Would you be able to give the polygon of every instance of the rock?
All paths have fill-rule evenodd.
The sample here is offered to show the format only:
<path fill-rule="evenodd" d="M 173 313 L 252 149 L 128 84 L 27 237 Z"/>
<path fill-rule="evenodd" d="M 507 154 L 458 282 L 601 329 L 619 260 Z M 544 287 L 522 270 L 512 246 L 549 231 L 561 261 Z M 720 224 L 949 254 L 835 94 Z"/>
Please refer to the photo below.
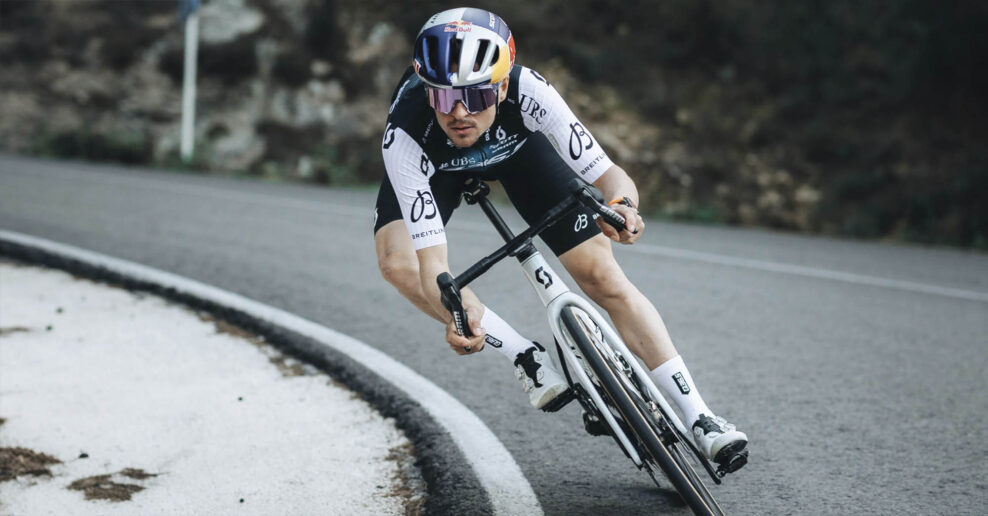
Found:
<path fill-rule="evenodd" d="M 738 218 L 741 224 L 746 225 L 754 225 L 758 219 L 758 212 L 752 205 L 744 203 L 738 206 L 737 211 Z"/>
<path fill-rule="evenodd" d="M 205 157 L 209 165 L 219 170 L 230 171 L 242 171 L 251 169 L 264 155 L 266 148 L 266 142 L 256 133 L 255 124 L 258 119 L 256 114 L 249 109 L 242 109 L 232 111 L 213 117 L 214 123 L 222 123 L 229 131 L 214 140 L 211 145 L 211 152 Z M 197 124 L 197 135 L 201 132 L 202 124 Z"/>
<path fill-rule="evenodd" d="M 776 190 L 772 189 L 764 192 L 759 196 L 757 203 L 759 209 L 766 210 L 778 210 L 783 205 L 783 196 Z"/>
<path fill-rule="evenodd" d="M 769 187 L 773 181 L 773 177 L 771 173 L 767 171 L 762 171 L 757 174 L 756 179 L 758 186 L 765 188 Z"/>
<path fill-rule="evenodd" d="M 773 178 L 774 184 L 782 186 L 788 186 L 792 184 L 792 177 L 788 171 L 782 170 L 778 170 L 775 174 Z"/>
<path fill-rule="evenodd" d="M 403 36 L 395 30 L 393 26 L 385 22 L 379 22 L 372 27 L 365 38 L 357 38 L 362 40 L 360 44 L 352 45 L 347 57 L 350 62 L 357 65 L 388 58 L 396 51 L 404 50 L 408 44 Z M 409 59 L 405 53 L 405 59 Z M 360 28 L 356 27 L 358 33 Z M 359 35 L 351 33 L 355 36 Z"/>
<path fill-rule="evenodd" d="M 335 123 L 339 107 L 345 107 L 345 93 L 342 85 L 338 80 L 322 81 L 313 79 L 307 83 L 305 88 L 297 90 L 292 100 L 294 105 L 290 106 L 292 124 L 304 126 L 320 123 L 329 125 Z"/>
<path fill-rule="evenodd" d="M 808 185 L 801 185 L 795 192 L 794 198 L 797 203 L 804 204 L 817 204 L 821 198 L 821 193 L 819 190 L 815 189 Z"/>
<path fill-rule="evenodd" d="M 319 78 L 323 78 L 333 71 L 333 67 L 329 62 L 319 59 L 315 59 L 310 64 L 310 71 L 312 75 Z"/>
<path fill-rule="evenodd" d="M 264 21 L 263 15 L 260 11 L 247 7 L 244 0 L 213 0 L 205 3 L 200 10 L 199 35 L 201 43 L 210 44 L 221 44 L 231 42 L 243 35 L 252 33 L 261 27 Z"/>
<path fill-rule="evenodd" d="M 122 89 L 125 95 L 119 102 L 118 108 L 120 112 L 133 117 L 148 117 L 152 120 L 163 121 L 169 121 L 181 117 L 181 89 L 172 84 L 171 80 L 163 73 L 158 68 L 154 57 L 149 56 L 141 60 L 127 71 L 121 81 Z"/>
<path fill-rule="evenodd" d="M 114 104 L 120 93 L 118 86 L 119 80 L 111 70 L 95 68 L 93 69 L 70 69 L 59 75 L 48 84 L 50 91 L 64 98 L 69 99 L 80 105 L 86 105 L 92 103 L 103 107 Z"/>
<path fill-rule="evenodd" d="M 16 151 L 24 151 L 29 149 L 33 143 L 31 135 L 35 131 L 39 124 L 37 113 L 42 110 L 36 94 L 30 91 L 0 90 L 0 117 L 0 138 L 3 142 L 6 149 Z"/>
<path fill-rule="evenodd" d="M 311 2 L 303 0 L 270 0 L 274 7 L 279 13 L 289 24 L 295 33 L 301 34 L 305 31 L 311 15 L 310 10 L 311 6 Z"/>

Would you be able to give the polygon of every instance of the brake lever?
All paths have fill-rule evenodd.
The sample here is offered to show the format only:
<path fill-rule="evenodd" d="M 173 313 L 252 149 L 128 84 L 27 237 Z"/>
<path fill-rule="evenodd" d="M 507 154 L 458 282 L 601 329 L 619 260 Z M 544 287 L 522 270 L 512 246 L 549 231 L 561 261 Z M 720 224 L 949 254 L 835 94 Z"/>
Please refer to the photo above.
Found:
<path fill-rule="evenodd" d="M 467 314 L 462 304 L 462 298 L 459 287 L 452 276 L 449 273 L 445 272 L 438 275 L 437 280 L 441 295 L 441 301 L 443 305 L 451 314 L 458 334 L 465 337 L 473 337 L 473 333 L 469 329 Z"/>

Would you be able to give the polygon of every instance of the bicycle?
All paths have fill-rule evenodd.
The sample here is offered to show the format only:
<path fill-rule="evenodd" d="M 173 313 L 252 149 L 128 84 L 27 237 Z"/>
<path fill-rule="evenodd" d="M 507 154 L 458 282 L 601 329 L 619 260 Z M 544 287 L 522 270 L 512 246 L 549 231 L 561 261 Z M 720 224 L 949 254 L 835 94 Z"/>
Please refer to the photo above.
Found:
<path fill-rule="evenodd" d="M 695 446 L 684 426 L 637 359 L 628 349 L 616 332 L 587 300 L 571 291 L 559 279 L 545 259 L 532 243 L 532 239 L 581 204 L 588 207 L 619 231 L 625 228 L 623 217 L 604 203 L 599 190 L 576 178 L 571 184 L 572 195 L 551 209 L 537 222 L 518 235 L 514 235 L 488 198 L 489 186 L 475 179 L 463 196 L 468 204 L 478 204 L 506 243 L 454 278 L 447 272 L 436 277 L 444 307 L 451 312 L 458 333 L 472 337 L 459 291 L 504 258 L 515 257 L 546 308 L 549 325 L 555 338 L 559 364 L 570 388 L 542 409 L 554 413 L 575 399 L 583 408 L 585 423 L 601 424 L 638 468 L 646 471 L 657 485 L 656 470 L 661 470 L 695 514 L 722 515 L 723 511 L 691 464 L 690 457 L 707 472 L 715 484 L 721 484 L 721 477 L 740 468 L 747 460 L 747 451 L 735 457 L 731 463 L 714 470 L 709 461 Z"/>

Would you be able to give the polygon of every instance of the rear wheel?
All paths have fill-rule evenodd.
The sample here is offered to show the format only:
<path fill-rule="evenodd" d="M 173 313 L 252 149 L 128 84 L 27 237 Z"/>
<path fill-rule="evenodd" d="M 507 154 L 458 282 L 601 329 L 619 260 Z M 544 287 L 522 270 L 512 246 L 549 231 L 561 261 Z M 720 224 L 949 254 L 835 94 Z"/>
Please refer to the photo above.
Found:
<path fill-rule="evenodd" d="M 623 426 L 631 429 L 627 436 L 634 441 L 648 468 L 659 467 L 695 514 L 720 515 L 724 513 L 687 460 L 677 445 L 679 439 L 661 414 L 656 413 L 642 395 L 627 364 L 605 343 L 589 318 L 579 308 L 571 307 L 561 312 L 563 325 L 581 352 L 585 361 L 598 380 L 602 397 L 611 407 L 613 414 L 623 422 Z"/>

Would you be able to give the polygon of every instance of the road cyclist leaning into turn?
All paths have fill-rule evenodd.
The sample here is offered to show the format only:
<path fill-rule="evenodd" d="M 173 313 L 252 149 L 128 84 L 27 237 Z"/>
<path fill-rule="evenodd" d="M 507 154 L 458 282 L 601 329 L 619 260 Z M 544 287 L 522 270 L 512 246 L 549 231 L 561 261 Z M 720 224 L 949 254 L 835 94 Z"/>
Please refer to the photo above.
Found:
<path fill-rule="evenodd" d="M 499 181 L 519 213 L 530 225 L 569 194 L 566 187 L 575 175 L 596 186 L 627 221 L 627 230 L 619 233 L 585 207 L 573 212 L 569 221 L 556 224 L 540 235 L 584 292 L 608 313 L 624 342 L 648 367 L 652 381 L 679 407 L 699 449 L 719 464 L 745 449 L 748 437 L 710 410 L 701 397 L 660 316 L 651 302 L 628 280 L 612 254 L 611 241 L 633 245 L 646 227 L 638 212 L 638 193 L 634 182 L 609 157 L 548 81 L 534 70 L 515 64 L 515 44 L 509 28 L 499 16 L 481 9 L 459 8 L 442 11 L 428 19 L 415 41 L 413 66 L 406 70 L 393 96 L 381 149 L 387 172 L 380 189 L 375 210 L 375 240 L 381 275 L 421 311 L 446 325 L 446 340 L 455 353 L 466 356 L 490 346 L 509 359 L 534 408 L 546 409 L 568 386 L 541 345 L 522 336 L 466 288 L 461 292 L 474 337 L 458 336 L 450 314 L 442 305 L 436 276 L 449 270 L 445 227 L 469 180 Z"/>

